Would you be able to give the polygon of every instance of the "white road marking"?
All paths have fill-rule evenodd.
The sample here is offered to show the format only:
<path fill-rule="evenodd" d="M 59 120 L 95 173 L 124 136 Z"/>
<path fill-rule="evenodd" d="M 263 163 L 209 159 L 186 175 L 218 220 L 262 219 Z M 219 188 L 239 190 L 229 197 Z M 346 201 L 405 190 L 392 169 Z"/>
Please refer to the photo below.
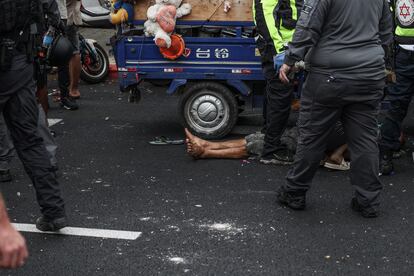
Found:
<path fill-rule="evenodd" d="M 13 223 L 13 225 L 18 231 L 25 232 L 37 233 L 48 234 L 65 235 L 78 236 L 90 237 L 103 238 L 114 239 L 131 240 L 135 240 L 139 238 L 142 234 L 142 232 L 125 231 L 111 230 L 102 229 L 84 228 L 70 227 L 66 227 L 57 232 L 43 232 L 38 230 L 34 224 Z"/>
<path fill-rule="evenodd" d="M 63 121 L 63 119 L 53 119 L 49 118 L 48 121 L 49 127 L 53 127 L 52 126 L 57 124 Z"/>

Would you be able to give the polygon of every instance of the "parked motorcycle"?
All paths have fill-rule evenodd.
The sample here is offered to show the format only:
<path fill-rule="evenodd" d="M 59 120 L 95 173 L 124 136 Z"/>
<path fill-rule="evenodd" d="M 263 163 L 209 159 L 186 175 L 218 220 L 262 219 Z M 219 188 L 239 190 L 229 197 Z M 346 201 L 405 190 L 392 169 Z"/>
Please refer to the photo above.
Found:
<path fill-rule="evenodd" d="M 80 78 L 84 81 L 88 83 L 93 84 L 101 82 L 105 80 L 109 72 L 109 59 L 105 49 L 94 40 L 90 39 L 86 39 L 79 33 L 80 48 L 81 62 L 81 71 Z"/>
<path fill-rule="evenodd" d="M 102 28 L 113 28 L 113 26 L 110 22 L 110 14 L 111 0 L 81 0 L 81 13 L 83 24 L 87 26 Z"/>

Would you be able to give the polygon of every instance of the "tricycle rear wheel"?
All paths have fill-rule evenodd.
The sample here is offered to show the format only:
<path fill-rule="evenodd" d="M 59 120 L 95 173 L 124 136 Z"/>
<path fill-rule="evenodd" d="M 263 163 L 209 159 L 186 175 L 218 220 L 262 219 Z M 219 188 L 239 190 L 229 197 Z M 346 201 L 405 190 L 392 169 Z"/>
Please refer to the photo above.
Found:
<path fill-rule="evenodd" d="M 237 121 L 238 115 L 238 105 L 235 96 L 229 88 L 222 84 L 214 82 L 202 82 L 188 84 L 180 99 L 179 108 L 179 112 L 184 125 L 193 133 L 198 136 L 205 139 L 217 139 L 226 136 L 233 128 Z"/>

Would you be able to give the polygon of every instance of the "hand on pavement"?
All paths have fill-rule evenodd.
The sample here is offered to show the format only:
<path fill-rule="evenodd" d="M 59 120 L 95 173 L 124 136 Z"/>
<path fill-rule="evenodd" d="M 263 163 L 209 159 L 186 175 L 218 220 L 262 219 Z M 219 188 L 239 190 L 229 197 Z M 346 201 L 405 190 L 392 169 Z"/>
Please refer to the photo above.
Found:
<path fill-rule="evenodd" d="M 28 252 L 25 240 L 21 234 L 13 228 L 13 226 L 9 223 L 6 225 L 0 225 L 0 267 L 5 268 L 16 268 L 22 266 L 28 256 Z"/>

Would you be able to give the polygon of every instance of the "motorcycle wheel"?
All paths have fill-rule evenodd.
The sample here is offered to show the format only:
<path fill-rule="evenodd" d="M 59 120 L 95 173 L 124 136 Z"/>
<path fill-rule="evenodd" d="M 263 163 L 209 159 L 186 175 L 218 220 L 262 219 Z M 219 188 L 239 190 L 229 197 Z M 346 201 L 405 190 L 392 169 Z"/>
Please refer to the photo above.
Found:
<path fill-rule="evenodd" d="M 96 43 L 94 43 L 95 48 L 97 53 L 97 61 L 93 63 L 88 56 L 82 58 L 83 62 L 82 62 L 80 78 L 84 81 L 91 84 L 95 84 L 101 82 L 105 80 L 109 72 L 109 59 L 107 54 L 103 47 Z"/>

